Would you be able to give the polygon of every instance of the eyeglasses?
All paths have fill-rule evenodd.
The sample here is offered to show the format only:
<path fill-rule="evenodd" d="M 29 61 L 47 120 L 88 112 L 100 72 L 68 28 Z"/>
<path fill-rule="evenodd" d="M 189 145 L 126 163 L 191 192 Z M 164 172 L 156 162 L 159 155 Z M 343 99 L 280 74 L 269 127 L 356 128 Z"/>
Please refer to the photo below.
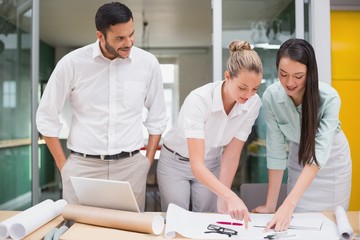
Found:
<path fill-rule="evenodd" d="M 211 224 L 209 224 L 207 228 L 207 229 L 211 231 L 206 231 L 203 233 L 215 233 L 228 235 L 230 237 L 234 235 L 237 235 L 238 232 L 232 229 L 222 227 L 217 225 Z"/>

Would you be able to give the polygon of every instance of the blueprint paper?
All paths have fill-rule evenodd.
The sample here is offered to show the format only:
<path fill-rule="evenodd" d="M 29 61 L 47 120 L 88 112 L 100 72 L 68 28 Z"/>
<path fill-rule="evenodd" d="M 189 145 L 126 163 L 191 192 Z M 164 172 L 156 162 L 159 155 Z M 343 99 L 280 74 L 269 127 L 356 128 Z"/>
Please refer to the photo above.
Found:
<path fill-rule="evenodd" d="M 264 239 L 265 236 L 274 233 L 272 229 L 268 233 L 264 233 L 264 227 L 255 227 L 268 222 L 273 216 L 273 214 L 250 214 L 251 221 L 247 230 L 245 230 L 244 226 L 224 225 L 222 226 L 224 227 L 232 229 L 239 233 L 230 237 L 227 235 L 215 233 L 203 233 L 206 231 L 209 224 L 214 224 L 218 225 L 216 222 L 220 221 L 243 222 L 232 219 L 229 215 L 213 213 L 201 213 L 188 211 L 174 204 L 169 204 L 166 217 L 166 224 L 164 234 L 166 238 L 173 238 L 179 236 L 181 236 L 193 239 L 230 239 L 253 240 Z M 291 240 L 316 239 L 339 240 L 336 224 L 322 214 L 320 213 L 294 213 L 294 221 L 297 225 L 297 229 L 288 229 L 286 232 L 290 235 L 296 235 L 293 237 L 287 239 Z M 303 228 L 306 220 L 315 224 L 317 229 L 320 222 L 321 224 L 320 230 L 308 230 Z"/>
<path fill-rule="evenodd" d="M 325 217 L 323 214 L 319 213 L 295 213 L 292 219 L 288 228 L 288 229 L 303 230 L 307 230 L 320 231 Z M 272 219 L 273 215 L 274 214 L 261 214 L 255 215 L 254 213 L 253 220 L 255 226 L 260 227 L 265 227 L 270 220 Z"/>
<path fill-rule="evenodd" d="M 0 239 L 5 239 L 9 237 L 9 236 L 13 239 L 21 239 L 59 215 L 61 214 L 62 208 L 68 203 L 64 200 L 59 200 L 55 202 L 51 199 L 47 199 L 31 207 L 0 223 Z"/>
<path fill-rule="evenodd" d="M 66 200 L 61 199 L 55 202 L 51 200 L 44 200 L 47 202 L 39 207 L 35 208 L 31 208 L 19 214 L 19 218 L 13 222 L 9 229 L 9 234 L 11 238 L 15 240 L 24 238 L 26 236 L 50 221 L 56 217 L 59 216 L 62 210 L 67 204 Z"/>
<path fill-rule="evenodd" d="M 205 213 L 191 212 L 184 209 L 174 204 L 169 204 L 166 217 L 165 236 L 167 238 L 174 238 L 178 234 L 184 237 L 195 239 L 253 239 L 251 240 L 260 239 L 264 239 L 263 228 L 255 228 L 251 227 L 251 223 L 249 223 L 249 230 L 245 230 L 244 226 L 235 226 L 221 225 L 224 227 L 232 229 L 238 232 L 238 235 L 234 235 L 230 237 L 227 235 L 215 233 L 203 233 L 206 231 L 209 224 L 219 225 L 215 222 L 221 221 L 230 222 L 236 221 L 230 217 L 229 215 L 213 213 Z M 242 223 L 242 221 L 237 221 Z"/>
<path fill-rule="evenodd" d="M 335 213 L 336 219 L 337 224 L 340 237 L 340 238 L 345 240 L 348 239 L 352 239 L 353 235 L 353 230 L 349 222 L 345 211 L 343 207 L 339 206 L 338 205 L 335 209 Z"/>
<path fill-rule="evenodd" d="M 40 203 L 35 205 L 32 207 L 28 209 L 23 212 L 21 212 L 6 220 L 0 223 L 0 239 L 5 239 L 9 237 L 9 230 L 12 225 L 20 220 L 25 215 L 40 211 L 42 209 L 52 205 L 53 203 L 53 201 L 49 199 L 47 199 Z"/>

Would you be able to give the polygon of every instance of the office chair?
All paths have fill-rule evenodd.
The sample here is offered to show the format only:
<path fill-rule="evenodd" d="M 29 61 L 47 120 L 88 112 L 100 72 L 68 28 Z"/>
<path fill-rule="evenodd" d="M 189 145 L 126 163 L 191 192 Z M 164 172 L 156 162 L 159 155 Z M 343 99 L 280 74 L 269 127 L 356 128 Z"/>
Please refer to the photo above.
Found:
<path fill-rule="evenodd" d="M 265 204 L 267 196 L 268 184 L 266 183 L 243 183 L 240 187 L 240 197 L 247 207 L 249 211 L 250 211 L 258 206 L 263 205 Z M 287 184 L 282 184 L 281 187 L 278 199 L 278 201 L 276 209 L 280 206 L 286 197 L 287 195 Z"/>

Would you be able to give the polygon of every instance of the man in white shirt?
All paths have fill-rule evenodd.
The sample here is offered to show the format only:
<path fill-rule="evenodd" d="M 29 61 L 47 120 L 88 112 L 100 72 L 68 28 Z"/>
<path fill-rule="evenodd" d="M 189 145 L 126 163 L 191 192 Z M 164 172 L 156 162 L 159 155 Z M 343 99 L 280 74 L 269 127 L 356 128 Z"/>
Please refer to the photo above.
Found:
<path fill-rule="evenodd" d="M 38 108 L 36 121 L 38 130 L 43 136 L 56 162 L 57 167 L 61 172 L 63 187 L 63 198 L 70 203 L 78 203 L 75 193 L 70 180 L 70 176 L 78 176 L 126 181 L 130 182 L 141 211 L 145 209 L 145 197 L 146 179 L 149 168 L 152 163 L 162 134 L 166 127 L 167 122 L 162 80 L 160 67 L 157 59 L 151 54 L 134 46 L 134 24 L 132 12 L 127 6 L 118 2 L 106 3 L 98 9 L 95 19 L 97 31 L 96 33 L 98 40 L 94 43 L 75 50 L 65 56 L 59 61 L 48 82 Z M 69 99 L 73 113 L 67 146 L 72 151 L 67 160 L 58 138 L 61 128 L 59 116 L 67 99 Z M 142 115 L 144 106 L 148 112 L 144 125 L 149 133 L 147 146 L 146 157 L 139 153 L 139 149 L 144 146 L 142 127 L 143 122 Z"/>

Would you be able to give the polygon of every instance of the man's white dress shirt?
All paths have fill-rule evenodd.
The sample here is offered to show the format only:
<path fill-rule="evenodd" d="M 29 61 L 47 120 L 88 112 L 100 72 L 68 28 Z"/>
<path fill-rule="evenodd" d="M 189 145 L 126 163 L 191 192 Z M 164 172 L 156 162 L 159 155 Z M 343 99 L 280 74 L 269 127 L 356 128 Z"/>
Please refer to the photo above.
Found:
<path fill-rule="evenodd" d="M 67 98 L 69 98 L 73 114 L 67 144 L 68 148 L 75 151 L 88 154 L 97 154 L 109 155 L 119 153 L 123 151 L 129 152 L 144 147 L 144 141 L 142 123 L 147 129 L 150 134 L 162 134 L 166 127 L 167 121 L 161 71 L 158 61 L 153 55 L 134 46 L 131 50 L 130 57 L 125 59 L 119 58 L 111 60 L 103 56 L 98 41 L 73 51 L 66 55 L 59 61 L 48 82 L 37 111 L 37 126 L 40 133 L 45 136 L 58 137 L 62 126 L 59 117 Z M 144 106 L 148 111 L 147 117 L 143 124 L 142 115 Z"/>

